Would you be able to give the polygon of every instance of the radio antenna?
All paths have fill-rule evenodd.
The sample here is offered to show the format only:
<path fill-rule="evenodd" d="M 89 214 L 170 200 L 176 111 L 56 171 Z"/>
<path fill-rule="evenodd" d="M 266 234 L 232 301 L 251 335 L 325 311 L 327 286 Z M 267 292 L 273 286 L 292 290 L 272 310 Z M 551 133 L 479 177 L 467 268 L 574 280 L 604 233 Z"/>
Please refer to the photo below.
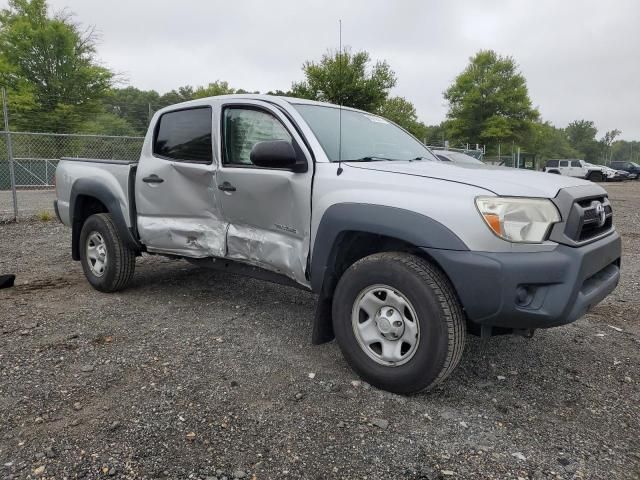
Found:
<path fill-rule="evenodd" d="M 343 101 L 342 96 L 343 79 L 342 74 L 342 64 L 343 60 L 342 43 L 342 23 L 340 18 L 339 20 L 339 42 L 338 63 L 339 75 L 339 123 L 338 146 L 338 159 L 339 167 L 338 165 L 337 175 L 339 176 L 343 171 L 341 164 L 342 158 L 342 105 Z"/>

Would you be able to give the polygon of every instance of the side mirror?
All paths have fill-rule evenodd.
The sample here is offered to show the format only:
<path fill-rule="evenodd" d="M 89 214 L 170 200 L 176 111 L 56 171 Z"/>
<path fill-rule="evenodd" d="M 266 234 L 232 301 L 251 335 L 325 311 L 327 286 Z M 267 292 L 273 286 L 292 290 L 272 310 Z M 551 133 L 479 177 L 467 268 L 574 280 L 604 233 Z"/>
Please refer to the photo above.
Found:
<path fill-rule="evenodd" d="M 302 162 L 298 162 L 298 156 L 294 148 L 290 142 L 280 140 L 275 141 L 267 141 L 256 143 L 250 153 L 250 159 L 253 164 L 260 167 L 271 168 L 283 168 L 290 169 L 296 172 L 303 172 L 307 170 L 306 161 Z"/>

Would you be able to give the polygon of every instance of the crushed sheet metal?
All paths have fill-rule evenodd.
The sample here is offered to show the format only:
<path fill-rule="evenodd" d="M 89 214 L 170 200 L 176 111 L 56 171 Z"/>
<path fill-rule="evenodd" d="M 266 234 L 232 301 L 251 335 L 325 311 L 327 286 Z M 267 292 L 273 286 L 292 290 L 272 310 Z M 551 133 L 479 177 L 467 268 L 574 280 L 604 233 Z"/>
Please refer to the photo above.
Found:
<path fill-rule="evenodd" d="M 145 241 L 154 247 L 149 247 L 149 251 L 170 253 L 176 255 L 182 255 L 197 258 L 212 256 L 222 257 L 225 253 L 225 243 L 226 225 L 217 221 L 209 223 L 193 223 L 177 218 L 144 218 Z"/>
<path fill-rule="evenodd" d="M 243 261 L 284 275 L 306 286 L 308 282 L 304 277 L 300 278 L 298 272 L 305 272 L 305 266 L 301 264 L 295 246 L 291 241 L 290 236 L 284 233 L 256 229 L 248 226 L 230 224 L 227 233 L 227 243 L 228 253 L 227 258 Z"/>

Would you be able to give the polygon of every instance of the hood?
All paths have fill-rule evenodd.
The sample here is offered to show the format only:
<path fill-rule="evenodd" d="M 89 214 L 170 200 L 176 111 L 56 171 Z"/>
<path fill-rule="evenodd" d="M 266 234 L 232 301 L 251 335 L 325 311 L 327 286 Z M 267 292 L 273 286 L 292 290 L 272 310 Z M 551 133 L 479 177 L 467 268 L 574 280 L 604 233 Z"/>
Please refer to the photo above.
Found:
<path fill-rule="evenodd" d="M 591 182 L 572 177 L 513 168 L 482 165 L 449 163 L 428 161 L 403 161 L 351 162 L 342 162 L 350 167 L 407 175 L 419 176 L 466 184 L 488 190 L 498 195 L 549 198 L 554 198 L 560 189 L 591 184 Z"/>

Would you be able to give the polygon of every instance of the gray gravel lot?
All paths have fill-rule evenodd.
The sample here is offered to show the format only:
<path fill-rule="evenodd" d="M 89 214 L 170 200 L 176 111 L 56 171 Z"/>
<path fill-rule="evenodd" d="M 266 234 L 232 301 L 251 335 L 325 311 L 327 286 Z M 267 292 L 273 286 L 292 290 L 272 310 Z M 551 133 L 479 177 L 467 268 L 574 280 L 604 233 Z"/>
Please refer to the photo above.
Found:
<path fill-rule="evenodd" d="M 358 381 L 343 360 L 335 343 L 312 347 L 309 340 L 315 297 L 293 289 L 197 268 L 187 262 L 147 256 L 139 260 L 133 286 L 120 294 L 102 294 L 89 288 L 78 264 L 70 259 L 70 230 L 52 221 L 0 225 L 0 273 L 17 273 L 17 286 L 0 291 L 0 478 L 405 478 L 409 479 L 464 478 L 534 479 L 551 478 L 640 478 L 640 182 L 620 184 L 607 184 L 624 241 L 623 280 L 616 292 L 584 318 L 569 326 L 536 333 L 532 339 L 508 336 L 482 340 L 470 337 L 461 365 L 449 380 L 431 393 L 405 397 L 380 391 Z"/>

